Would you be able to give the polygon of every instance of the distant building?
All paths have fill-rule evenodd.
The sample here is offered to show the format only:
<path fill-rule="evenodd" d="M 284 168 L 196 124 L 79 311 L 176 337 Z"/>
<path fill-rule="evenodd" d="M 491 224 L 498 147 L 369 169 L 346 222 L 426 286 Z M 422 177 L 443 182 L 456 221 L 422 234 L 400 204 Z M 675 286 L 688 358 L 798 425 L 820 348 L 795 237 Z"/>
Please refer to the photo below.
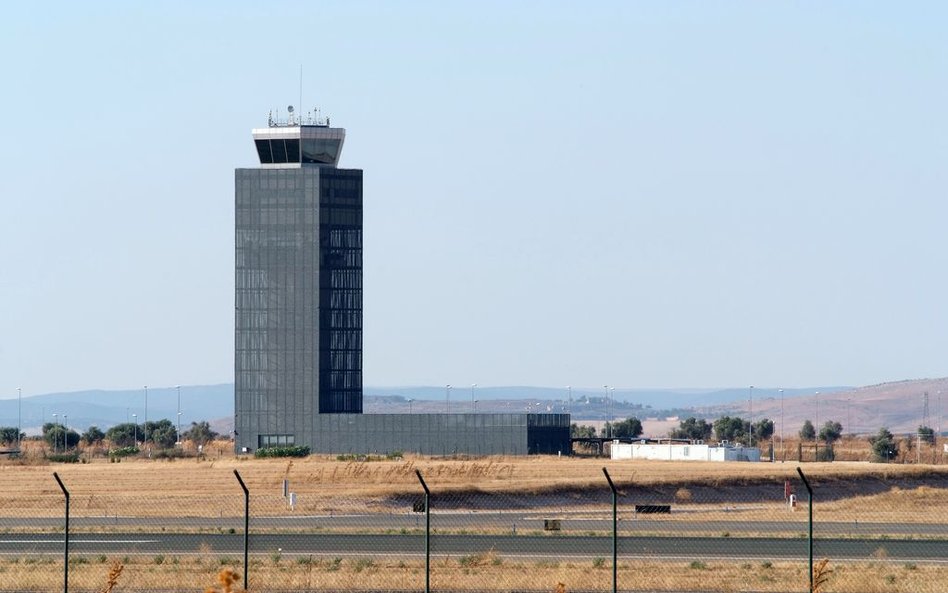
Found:
<path fill-rule="evenodd" d="M 306 445 L 314 452 L 341 453 L 386 453 L 398 451 L 426 454 L 499 454 L 570 453 L 569 414 L 362 414 L 362 312 L 363 170 L 337 168 L 345 137 L 345 129 L 330 127 L 328 119 L 294 117 L 292 113 L 285 123 L 270 118 L 268 127 L 251 131 L 261 166 L 235 170 L 235 444 L 239 452 L 279 446 Z"/>
<path fill-rule="evenodd" d="M 630 459 L 680 461 L 746 461 L 759 462 L 761 458 L 761 452 L 759 448 L 725 444 L 721 445 L 711 445 L 702 443 L 694 444 L 669 441 L 654 443 L 622 443 L 614 442 L 610 444 L 611 458 L 615 460 Z"/>

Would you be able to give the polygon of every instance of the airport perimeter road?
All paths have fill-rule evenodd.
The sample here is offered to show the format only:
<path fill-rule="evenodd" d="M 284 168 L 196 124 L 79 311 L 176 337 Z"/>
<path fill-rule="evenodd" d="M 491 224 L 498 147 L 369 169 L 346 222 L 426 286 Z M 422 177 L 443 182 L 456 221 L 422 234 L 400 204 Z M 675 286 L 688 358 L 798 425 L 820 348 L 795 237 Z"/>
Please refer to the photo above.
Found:
<path fill-rule="evenodd" d="M 611 531 L 611 518 L 604 513 L 594 516 L 589 512 L 574 514 L 521 512 L 441 512 L 432 514 L 432 525 L 434 529 L 448 530 L 543 531 L 543 518 L 561 518 L 561 531 L 569 532 Z M 660 534 L 665 536 L 695 534 L 797 534 L 807 532 L 806 523 L 800 518 L 784 521 L 746 521 L 737 516 L 732 520 L 698 521 L 638 517 L 622 519 L 619 523 L 620 533 L 630 535 L 637 533 Z M 272 529 L 305 530 L 371 530 L 379 532 L 424 528 L 424 516 L 420 514 L 387 514 L 331 515 L 251 517 L 251 531 Z M 212 530 L 243 529 L 243 517 L 152 517 L 104 516 L 100 517 L 71 517 L 71 524 L 77 530 L 102 529 L 114 531 L 141 528 L 152 530 L 166 529 Z M 814 525 L 816 536 L 827 538 L 837 537 L 883 536 L 895 537 L 911 535 L 948 538 L 948 523 L 897 523 L 822 521 Z M 62 517 L 25 518 L 0 518 L 0 529 L 62 529 Z"/>
<path fill-rule="evenodd" d="M 710 537 L 676 537 L 672 538 L 620 537 L 619 554 L 625 558 L 642 557 L 665 559 L 723 558 L 736 560 L 748 558 L 763 559 L 806 558 L 806 539 Z M 611 538 L 586 536 L 515 536 L 435 535 L 431 539 L 432 554 L 469 554 L 491 551 L 504 556 L 553 557 L 608 557 L 611 553 Z M 250 547 L 256 553 L 306 554 L 343 556 L 364 555 L 419 555 L 424 553 L 424 538 L 417 535 L 301 534 L 251 534 Z M 242 552 L 242 534 L 203 534 L 133 533 L 129 534 L 75 534 L 70 538 L 72 554 L 236 554 Z M 948 555 L 948 542 L 931 540 L 817 539 L 813 550 L 817 556 L 843 560 L 886 559 L 890 561 L 943 561 Z M 22 556 L 62 553 L 63 537 L 46 534 L 2 534 L 0 538 L 0 554 Z"/>

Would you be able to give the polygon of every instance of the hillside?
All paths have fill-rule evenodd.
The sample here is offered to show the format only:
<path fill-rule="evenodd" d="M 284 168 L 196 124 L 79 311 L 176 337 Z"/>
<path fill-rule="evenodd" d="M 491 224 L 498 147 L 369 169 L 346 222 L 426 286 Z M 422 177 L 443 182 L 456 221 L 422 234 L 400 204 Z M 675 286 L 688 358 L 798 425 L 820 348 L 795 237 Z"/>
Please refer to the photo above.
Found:
<path fill-rule="evenodd" d="M 928 425 L 938 431 L 948 428 L 942 418 L 944 411 L 943 396 L 948 396 L 948 378 L 939 378 L 891 382 L 828 393 L 814 391 L 807 395 L 783 396 L 783 415 L 787 434 L 798 432 L 805 419 L 809 419 L 815 424 L 831 420 L 840 422 L 844 427 L 844 432 L 864 434 L 873 433 L 883 426 L 896 433 L 913 433 L 922 422 L 924 407 L 924 394 L 928 393 Z M 776 390 L 758 390 L 754 389 L 753 411 L 755 418 L 769 417 L 775 420 L 779 426 L 781 415 L 781 400 Z M 747 416 L 750 402 L 746 398 L 721 406 L 713 406 L 710 411 L 714 416 L 725 413 Z"/>
<path fill-rule="evenodd" d="M 613 403 L 603 389 L 573 387 L 571 403 L 566 388 L 526 387 L 476 387 L 473 392 L 478 412 L 570 412 L 575 422 L 599 425 L 611 417 L 620 418 L 635 416 L 648 422 L 649 434 L 662 434 L 676 422 L 663 420 L 667 414 L 685 415 L 693 413 L 710 419 L 726 414 L 748 417 L 750 408 L 747 388 L 713 389 L 616 389 Z M 892 382 L 859 388 L 825 387 L 785 390 L 783 397 L 783 416 L 787 434 L 795 434 L 807 417 L 815 423 L 835 420 L 843 423 L 845 432 L 870 433 L 884 425 L 894 432 L 913 432 L 922 421 L 924 392 L 929 394 L 929 421 L 932 429 L 948 429 L 942 421 L 942 394 L 948 395 L 948 378 Z M 107 391 L 97 390 L 29 396 L 22 399 L 22 425 L 29 434 L 37 434 L 43 422 L 60 421 L 66 414 L 70 426 L 82 430 L 93 424 L 103 428 L 132 419 L 144 421 L 144 389 Z M 452 388 L 450 402 L 444 387 L 365 388 L 365 409 L 367 413 L 440 413 L 447 409 L 457 413 L 473 412 L 472 392 L 469 386 Z M 181 423 L 183 428 L 197 420 L 210 420 L 216 431 L 227 434 L 233 426 L 233 384 L 181 387 Z M 148 416 L 150 420 L 177 418 L 178 392 L 174 387 L 148 389 Z M 753 392 L 753 417 L 770 417 L 780 424 L 781 400 L 778 389 L 756 387 Z M 0 426 L 15 426 L 17 421 L 17 399 L 0 400 Z"/>

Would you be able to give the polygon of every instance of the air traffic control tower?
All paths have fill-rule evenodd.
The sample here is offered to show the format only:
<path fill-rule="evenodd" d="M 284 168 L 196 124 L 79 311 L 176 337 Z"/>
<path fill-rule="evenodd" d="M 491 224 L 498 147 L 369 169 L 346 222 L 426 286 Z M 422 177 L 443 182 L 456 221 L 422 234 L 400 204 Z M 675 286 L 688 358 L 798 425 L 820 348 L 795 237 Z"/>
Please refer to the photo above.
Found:
<path fill-rule="evenodd" d="M 260 167 L 235 169 L 235 445 L 238 452 L 251 452 L 260 448 L 297 445 L 309 446 L 314 453 L 386 453 L 398 451 L 426 454 L 485 454 L 570 453 L 568 414 L 363 414 L 362 379 L 362 289 L 363 201 L 362 170 L 337 168 L 345 138 L 345 129 L 331 127 L 328 118 L 295 115 L 290 106 L 286 120 L 269 116 L 268 127 L 251 131 Z"/>

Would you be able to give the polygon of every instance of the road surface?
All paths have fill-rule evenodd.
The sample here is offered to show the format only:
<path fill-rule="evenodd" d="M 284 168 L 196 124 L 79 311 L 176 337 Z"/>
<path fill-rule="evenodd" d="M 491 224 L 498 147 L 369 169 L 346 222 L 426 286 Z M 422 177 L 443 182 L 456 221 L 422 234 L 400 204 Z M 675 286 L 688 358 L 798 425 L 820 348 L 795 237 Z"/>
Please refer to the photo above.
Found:
<path fill-rule="evenodd" d="M 807 541 L 801 538 L 721 537 L 650 537 L 624 536 L 619 538 L 618 554 L 623 558 L 682 559 L 799 559 L 807 557 Z M 578 558 L 611 556 L 611 537 L 576 535 L 434 535 L 431 539 L 432 555 L 463 555 L 490 551 L 503 556 Z M 242 553 L 243 534 L 175 534 L 152 532 L 142 533 L 71 534 L 71 555 L 196 554 L 232 555 Z M 418 556 L 424 553 L 424 538 L 419 535 L 374 534 L 251 534 L 250 546 L 253 553 L 311 554 L 335 556 L 376 555 Z M 948 542 L 940 540 L 896 539 L 819 539 L 815 540 L 814 553 L 817 557 L 828 557 L 834 560 L 948 561 Z M 44 533 L 0 534 L 0 554 L 20 556 L 62 554 L 63 536 Z"/>

